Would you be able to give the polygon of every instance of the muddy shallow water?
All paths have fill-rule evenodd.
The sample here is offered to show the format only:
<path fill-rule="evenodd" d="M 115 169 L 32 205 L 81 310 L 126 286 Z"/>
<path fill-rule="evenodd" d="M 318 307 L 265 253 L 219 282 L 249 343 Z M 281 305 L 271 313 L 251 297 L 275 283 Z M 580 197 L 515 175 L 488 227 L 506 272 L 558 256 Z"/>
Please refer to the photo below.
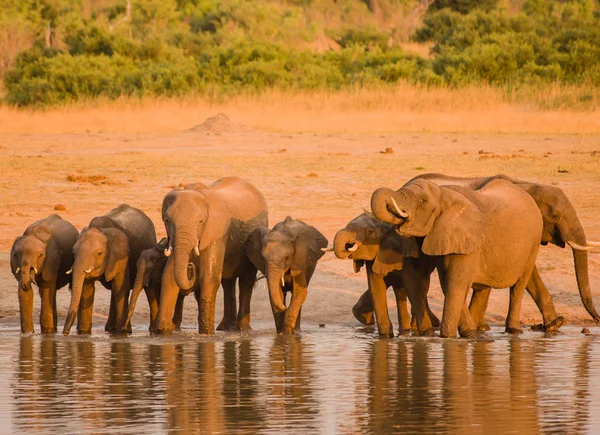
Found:
<path fill-rule="evenodd" d="M 3 325 L 0 335 L 0 427 L 11 432 L 48 433 L 129 433 L 174 431 L 212 433 L 388 433 L 392 432 L 445 433 L 479 433 L 596 432 L 600 430 L 600 336 L 583 336 L 577 328 L 565 328 L 561 334 L 551 336 L 530 332 L 514 339 L 496 329 L 480 340 L 400 338 L 379 340 L 370 332 L 346 326 L 310 328 L 298 337 L 275 336 L 266 322 L 250 335 L 220 334 L 212 338 L 200 337 L 191 328 L 167 338 L 153 338 L 140 328 L 129 338 L 114 339 L 97 330 L 92 337 L 20 336 L 16 327 Z"/>

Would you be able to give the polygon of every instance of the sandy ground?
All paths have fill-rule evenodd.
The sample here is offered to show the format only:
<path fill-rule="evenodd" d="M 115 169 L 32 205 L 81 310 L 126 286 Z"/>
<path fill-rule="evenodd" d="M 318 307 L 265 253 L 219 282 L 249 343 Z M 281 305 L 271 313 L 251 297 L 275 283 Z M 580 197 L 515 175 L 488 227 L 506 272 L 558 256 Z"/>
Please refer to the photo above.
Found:
<path fill-rule="evenodd" d="M 56 212 L 81 229 L 93 218 L 124 202 L 144 210 L 155 221 L 159 238 L 164 234 L 160 214 L 162 198 L 170 189 L 183 183 L 202 181 L 209 183 L 223 176 L 236 175 L 249 180 L 263 192 L 268 202 L 271 226 L 289 215 L 317 226 L 331 241 L 336 231 L 361 212 L 374 189 L 384 186 L 397 188 L 415 175 L 425 172 L 442 172 L 450 175 L 471 176 L 505 173 L 519 178 L 553 184 L 563 188 L 577 209 L 589 239 L 600 240 L 600 143 L 597 135 L 520 133 L 409 132 L 393 133 L 325 133 L 309 129 L 304 132 L 268 131 L 234 122 L 218 122 L 212 125 L 164 133 L 112 133 L 76 127 L 55 133 L 5 132 L 0 137 L 0 286 L 0 314 L 5 322 L 18 322 L 18 304 L 15 279 L 10 274 L 7 254 L 14 239 L 32 222 L 53 213 L 55 205 L 62 204 L 67 210 Z M 364 272 L 353 274 L 351 262 L 339 260 L 329 253 L 322 259 L 311 284 L 302 316 L 305 322 L 355 324 L 350 309 L 367 285 Z M 570 249 L 541 247 L 537 265 L 560 313 L 572 324 L 592 324 L 578 296 Z M 494 290 L 490 302 L 487 319 L 493 323 L 501 323 L 507 310 L 508 290 Z M 261 281 L 254 290 L 252 319 L 271 319 L 267 293 Z M 590 253 L 590 280 L 596 304 L 600 306 L 600 254 Z M 109 292 L 99 288 L 96 298 L 97 327 L 102 325 L 108 308 Z M 531 324 L 541 322 L 541 316 L 530 298 L 525 296 L 522 323 Z M 430 298 L 433 310 L 441 316 L 443 300 L 438 281 L 434 278 Z M 194 326 L 196 314 L 195 300 L 191 296 L 186 302 L 184 323 Z M 147 325 L 147 304 L 142 296 L 134 320 L 136 326 Z M 64 289 L 59 292 L 59 325 L 63 322 L 69 300 L 69 291 Z M 222 311 L 220 303 L 215 317 L 220 318 Z M 389 291 L 390 310 L 395 306 Z M 390 147 L 393 152 L 381 152 Z"/>

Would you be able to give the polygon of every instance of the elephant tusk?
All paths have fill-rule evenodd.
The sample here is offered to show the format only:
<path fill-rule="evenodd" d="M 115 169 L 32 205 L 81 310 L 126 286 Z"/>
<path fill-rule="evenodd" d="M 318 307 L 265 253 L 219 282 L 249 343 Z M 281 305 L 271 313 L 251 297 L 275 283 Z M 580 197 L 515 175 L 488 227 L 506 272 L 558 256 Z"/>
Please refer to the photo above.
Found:
<path fill-rule="evenodd" d="M 171 255 L 172 251 L 172 247 L 170 244 L 167 250 L 166 248 L 164 251 L 164 255 L 165 257 L 169 257 Z"/>
<path fill-rule="evenodd" d="M 400 209 L 393 197 L 391 197 L 391 200 L 394 207 L 396 211 L 401 218 L 407 219 L 409 216 L 410 215 L 406 212 Z"/>
<path fill-rule="evenodd" d="M 18 268 L 17 268 L 15 273 L 17 274 L 20 273 L 21 269 L 19 266 Z"/>
<path fill-rule="evenodd" d="M 281 278 L 281 282 L 282 288 L 285 287 L 285 281 L 283 275 Z"/>
<path fill-rule="evenodd" d="M 589 246 L 600 246 L 600 242 L 594 241 L 590 241 L 588 240 L 586 244 Z"/>
<path fill-rule="evenodd" d="M 334 247 L 332 246 L 328 246 L 330 247 L 322 248 L 321 247 L 321 251 L 326 252 L 330 252 L 334 251 Z"/>
<path fill-rule="evenodd" d="M 375 215 L 369 210 L 365 207 L 363 207 L 363 210 L 365 214 L 371 218 L 376 219 Z"/>
<path fill-rule="evenodd" d="M 196 256 L 200 256 L 200 251 L 198 246 L 197 244 L 194 248 L 194 252 Z"/>
<path fill-rule="evenodd" d="M 359 247 L 357 243 L 355 242 L 351 247 L 347 249 L 350 252 L 355 252 Z"/>
<path fill-rule="evenodd" d="M 90 268 L 83 271 L 86 273 L 86 274 L 91 272 L 93 269 L 94 268 Z"/>
<path fill-rule="evenodd" d="M 71 269 L 70 269 L 67 271 L 66 272 L 67 275 L 70 275 L 73 271 L 72 267 Z"/>
<path fill-rule="evenodd" d="M 36 267 L 33 267 L 33 269 L 35 273 L 36 276 L 38 273 L 38 271 Z"/>
<path fill-rule="evenodd" d="M 589 250 L 593 249 L 593 246 L 583 246 L 576 243 L 574 241 L 568 240 L 567 243 L 570 247 L 576 250 Z"/>

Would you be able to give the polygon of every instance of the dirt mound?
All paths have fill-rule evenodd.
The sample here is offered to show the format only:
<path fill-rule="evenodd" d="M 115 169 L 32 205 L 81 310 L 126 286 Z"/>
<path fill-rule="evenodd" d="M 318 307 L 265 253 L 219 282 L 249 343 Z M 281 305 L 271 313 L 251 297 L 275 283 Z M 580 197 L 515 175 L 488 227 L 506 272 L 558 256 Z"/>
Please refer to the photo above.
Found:
<path fill-rule="evenodd" d="M 249 130 L 248 127 L 238 123 L 234 123 L 226 114 L 222 113 L 218 113 L 217 115 L 207 118 L 204 122 L 193 127 L 186 131 L 191 132 L 210 132 L 217 133 L 237 131 L 242 131 Z"/>

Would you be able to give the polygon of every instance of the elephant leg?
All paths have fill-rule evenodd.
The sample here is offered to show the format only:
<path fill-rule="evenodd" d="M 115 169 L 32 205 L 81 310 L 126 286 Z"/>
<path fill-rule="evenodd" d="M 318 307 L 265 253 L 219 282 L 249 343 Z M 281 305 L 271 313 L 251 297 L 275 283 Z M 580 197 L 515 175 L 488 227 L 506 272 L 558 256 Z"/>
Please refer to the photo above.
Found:
<path fill-rule="evenodd" d="M 110 301 L 110 305 L 108 318 L 105 324 L 105 332 L 115 332 L 116 326 L 116 316 L 115 297 L 114 293 L 111 292 Z"/>
<path fill-rule="evenodd" d="M 527 290 L 535 302 L 543 317 L 543 324 L 534 326 L 532 329 L 549 331 L 549 332 L 557 330 L 566 323 L 566 319 L 563 317 L 558 315 L 557 313 L 551 296 L 542 280 L 536 267 L 534 267 L 529 282 L 527 286 Z"/>
<path fill-rule="evenodd" d="M 178 296 L 175 308 L 173 319 L 174 329 L 179 330 L 181 326 L 183 314 L 183 306 L 185 297 L 184 293 L 180 292 Z"/>
<path fill-rule="evenodd" d="M 148 301 L 150 313 L 150 318 L 149 331 L 151 332 L 155 330 L 155 324 L 159 306 L 158 302 L 157 291 L 153 285 L 148 285 L 145 290 L 146 296 Z"/>
<path fill-rule="evenodd" d="M 365 325 L 374 325 L 375 321 L 373 316 L 374 306 L 371 292 L 368 288 L 361 296 L 357 302 L 352 308 L 352 312 L 355 318 L 361 323 Z"/>
<path fill-rule="evenodd" d="M 433 326 L 428 313 L 425 308 L 425 296 L 422 290 L 423 283 L 422 280 L 429 276 L 429 271 L 424 269 L 418 264 L 412 260 L 407 259 L 404 264 L 402 274 L 404 286 L 404 290 L 410 300 L 411 306 L 411 310 L 415 323 L 416 329 L 420 335 L 433 335 Z"/>
<path fill-rule="evenodd" d="M 57 329 L 57 320 L 55 316 L 56 306 L 56 291 L 55 286 L 51 283 L 41 283 L 39 290 L 41 298 L 40 326 L 42 333 L 55 333 Z"/>
<path fill-rule="evenodd" d="M 487 309 L 491 287 L 479 289 L 473 289 L 473 294 L 469 306 L 469 311 L 476 325 L 477 331 L 488 331 L 491 329 L 485 320 L 485 314 Z"/>
<path fill-rule="evenodd" d="M 295 332 L 301 332 L 301 316 L 302 306 L 298 312 L 298 315 L 296 320 L 295 329 L 294 327 Z"/>
<path fill-rule="evenodd" d="M 127 319 L 130 292 L 128 270 L 126 269 L 124 273 L 114 278 L 113 281 L 112 292 L 114 296 L 115 306 L 115 332 L 120 330 L 127 333 L 131 333 L 132 331 L 131 323 Z"/>
<path fill-rule="evenodd" d="M 78 309 L 77 320 L 77 330 L 78 334 L 91 334 L 92 330 L 92 324 L 93 310 L 95 291 L 95 283 L 92 281 L 87 281 L 83 283 L 82 294 Z"/>
<path fill-rule="evenodd" d="M 445 297 L 440 334 L 441 337 L 455 337 L 458 329 L 461 337 L 469 337 L 475 334 L 476 330 L 475 323 L 470 315 L 466 302 L 466 298 L 469 290 L 472 286 L 472 280 L 477 270 L 478 260 L 474 255 L 470 254 L 464 256 L 450 255 L 444 259 L 444 267 L 438 268 L 438 272 L 444 293 Z"/>
<path fill-rule="evenodd" d="M 217 327 L 217 330 L 222 331 L 230 331 L 236 329 L 236 322 L 237 312 L 235 292 L 236 277 L 231 279 L 224 279 L 220 282 L 223 288 L 224 302 L 224 312 L 222 320 Z"/>
<path fill-rule="evenodd" d="M 293 286 L 293 290 L 290 303 L 285 313 L 284 317 L 283 334 L 289 335 L 293 334 L 296 326 L 296 322 L 301 308 L 307 297 L 307 283 L 303 273 L 293 278 L 294 283 Z"/>
<path fill-rule="evenodd" d="M 199 299 L 197 299 L 198 305 L 198 330 L 200 334 L 213 335 L 215 330 L 214 321 L 216 296 L 221 280 L 221 272 L 217 273 L 208 273 L 201 277 L 200 284 Z"/>
<path fill-rule="evenodd" d="M 244 331 L 252 330 L 250 323 L 250 316 L 251 300 L 256 278 L 256 270 L 252 269 L 251 271 L 246 272 L 239 277 L 239 309 L 237 323 L 239 330 Z"/>
<path fill-rule="evenodd" d="M 387 287 L 382 276 L 375 274 L 372 270 L 372 265 L 369 261 L 367 264 L 367 274 L 370 290 L 372 295 L 379 335 L 381 337 L 393 337 L 393 326 L 389 317 L 386 294 Z"/>
<path fill-rule="evenodd" d="M 532 275 L 535 268 L 535 262 L 539 248 L 539 245 L 536 244 L 530 254 L 529 262 L 530 266 L 525 272 L 523 276 L 511 287 L 510 294 L 509 311 L 506 320 L 506 332 L 511 333 L 522 333 L 521 324 L 521 309 L 522 299 L 527 285 L 530 281 Z"/>
<path fill-rule="evenodd" d="M 33 289 L 26 290 L 19 288 L 18 292 L 20 309 L 20 313 L 21 333 L 34 333 L 33 316 L 33 308 L 34 298 Z"/>
<path fill-rule="evenodd" d="M 421 291 L 423 295 L 425 306 L 426 311 L 429 316 L 431 323 L 434 328 L 439 328 L 441 323 L 437 316 L 433 312 L 430 307 L 428 301 L 428 294 L 430 287 L 430 279 L 433 269 L 428 268 L 421 271 L 419 275 L 421 283 Z"/>
<path fill-rule="evenodd" d="M 393 290 L 395 294 L 399 326 L 399 333 L 402 335 L 411 332 L 411 320 L 410 315 L 408 311 L 407 296 L 405 291 L 403 287 L 393 286 Z M 415 329 L 416 327 L 416 318 L 415 320 Z"/>
<path fill-rule="evenodd" d="M 168 258 L 168 259 L 163 272 L 160 289 L 160 300 L 158 309 L 158 313 L 155 324 L 155 332 L 158 334 L 168 335 L 172 333 L 174 327 L 172 319 L 173 319 L 176 303 L 180 290 L 175 281 L 174 274 L 174 265 L 173 256 Z"/>

